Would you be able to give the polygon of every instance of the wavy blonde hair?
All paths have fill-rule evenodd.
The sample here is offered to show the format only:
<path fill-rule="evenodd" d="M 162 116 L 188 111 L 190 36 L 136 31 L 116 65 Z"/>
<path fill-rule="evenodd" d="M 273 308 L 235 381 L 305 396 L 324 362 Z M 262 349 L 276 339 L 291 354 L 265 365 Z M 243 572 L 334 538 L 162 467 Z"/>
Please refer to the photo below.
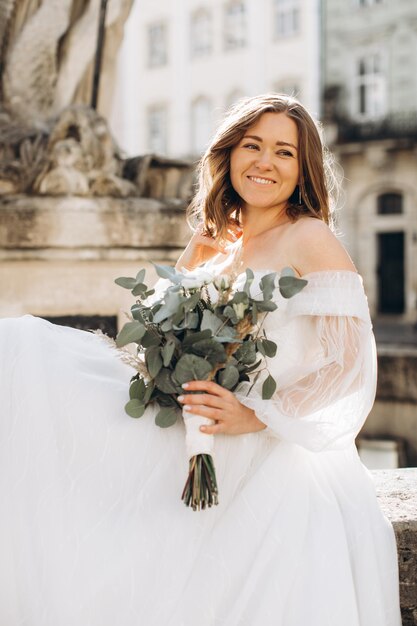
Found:
<path fill-rule="evenodd" d="M 188 208 L 187 215 L 191 228 L 195 228 L 197 223 L 203 224 L 203 232 L 215 238 L 225 238 L 228 229 L 232 223 L 238 223 L 242 200 L 232 186 L 230 176 L 230 152 L 240 141 L 248 129 L 254 125 L 265 112 L 284 113 L 297 124 L 299 147 L 298 153 L 300 175 L 299 182 L 302 204 L 299 204 L 299 190 L 297 185 L 289 199 L 286 212 L 292 221 L 296 221 L 300 215 L 311 215 L 326 222 L 329 226 L 333 227 L 331 212 L 331 194 L 337 187 L 336 180 L 330 164 L 330 156 L 322 143 L 319 127 L 302 104 L 294 98 L 286 95 L 272 93 L 239 100 L 236 104 L 231 107 L 198 165 L 198 184 L 197 191 Z"/>

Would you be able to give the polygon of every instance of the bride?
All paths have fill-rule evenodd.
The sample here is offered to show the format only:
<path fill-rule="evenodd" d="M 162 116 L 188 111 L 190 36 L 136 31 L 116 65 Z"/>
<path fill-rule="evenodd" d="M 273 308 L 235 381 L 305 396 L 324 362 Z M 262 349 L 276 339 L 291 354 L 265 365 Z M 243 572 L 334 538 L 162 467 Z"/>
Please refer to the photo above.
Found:
<path fill-rule="evenodd" d="M 202 432 L 215 435 L 215 457 L 220 496 L 219 505 L 197 513 L 184 506 L 180 496 L 188 469 L 182 420 L 167 430 L 155 427 L 153 408 L 137 421 L 123 413 L 132 369 L 118 358 L 117 353 L 94 334 L 53 325 L 36 317 L 0 320 L 0 405 L 1 409 L 0 494 L 0 624 L 12 626 L 400 626 L 397 556 L 393 529 L 378 507 L 372 478 L 360 461 L 353 441 L 373 405 L 376 381 L 376 354 L 369 311 L 361 277 L 332 230 L 325 155 L 315 123 L 302 105 L 292 98 L 272 94 L 241 100 L 229 113 L 200 162 L 200 185 L 190 209 L 200 222 L 176 267 L 191 269 L 201 266 L 215 274 L 232 274 L 239 285 L 246 267 L 253 268 L 256 279 L 289 266 L 309 284 L 290 301 L 276 294 L 277 309 L 264 320 L 267 334 L 278 346 L 277 355 L 268 362 L 278 387 L 272 400 L 262 400 L 259 380 L 248 394 L 244 382 L 235 394 L 210 381 L 190 381 L 187 390 L 199 392 L 178 397 L 188 411 L 213 420 Z"/>

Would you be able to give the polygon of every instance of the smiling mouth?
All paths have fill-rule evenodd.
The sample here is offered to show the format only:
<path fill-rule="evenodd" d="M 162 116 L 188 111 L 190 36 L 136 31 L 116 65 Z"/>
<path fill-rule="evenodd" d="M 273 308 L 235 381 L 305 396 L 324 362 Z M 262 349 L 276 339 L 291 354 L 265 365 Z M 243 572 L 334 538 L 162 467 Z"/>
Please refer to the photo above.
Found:
<path fill-rule="evenodd" d="M 267 185 L 275 184 L 275 181 L 270 179 L 258 177 L 256 176 L 247 176 L 248 179 L 252 181 L 260 184 Z"/>

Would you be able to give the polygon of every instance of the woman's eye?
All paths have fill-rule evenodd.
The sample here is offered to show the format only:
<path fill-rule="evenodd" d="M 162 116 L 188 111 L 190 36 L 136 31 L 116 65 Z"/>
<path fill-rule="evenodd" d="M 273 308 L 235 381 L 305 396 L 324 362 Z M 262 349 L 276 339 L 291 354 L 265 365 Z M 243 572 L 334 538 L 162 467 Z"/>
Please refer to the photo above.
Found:
<path fill-rule="evenodd" d="M 245 148 L 254 149 L 256 150 L 260 147 L 256 144 L 244 144 L 243 147 Z"/>
<path fill-rule="evenodd" d="M 281 150 L 276 153 L 282 156 L 287 156 L 292 157 L 293 155 L 292 153 L 286 150 Z"/>

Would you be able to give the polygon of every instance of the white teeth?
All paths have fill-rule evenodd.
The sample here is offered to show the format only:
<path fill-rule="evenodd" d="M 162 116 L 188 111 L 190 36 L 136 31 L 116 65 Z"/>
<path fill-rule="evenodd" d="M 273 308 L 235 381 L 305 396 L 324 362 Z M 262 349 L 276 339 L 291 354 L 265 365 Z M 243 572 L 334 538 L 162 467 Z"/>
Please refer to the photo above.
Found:
<path fill-rule="evenodd" d="M 262 178 L 261 178 L 250 176 L 249 178 L 255 182 L 263 184 L 274 184 L 274 181 Z"/>

